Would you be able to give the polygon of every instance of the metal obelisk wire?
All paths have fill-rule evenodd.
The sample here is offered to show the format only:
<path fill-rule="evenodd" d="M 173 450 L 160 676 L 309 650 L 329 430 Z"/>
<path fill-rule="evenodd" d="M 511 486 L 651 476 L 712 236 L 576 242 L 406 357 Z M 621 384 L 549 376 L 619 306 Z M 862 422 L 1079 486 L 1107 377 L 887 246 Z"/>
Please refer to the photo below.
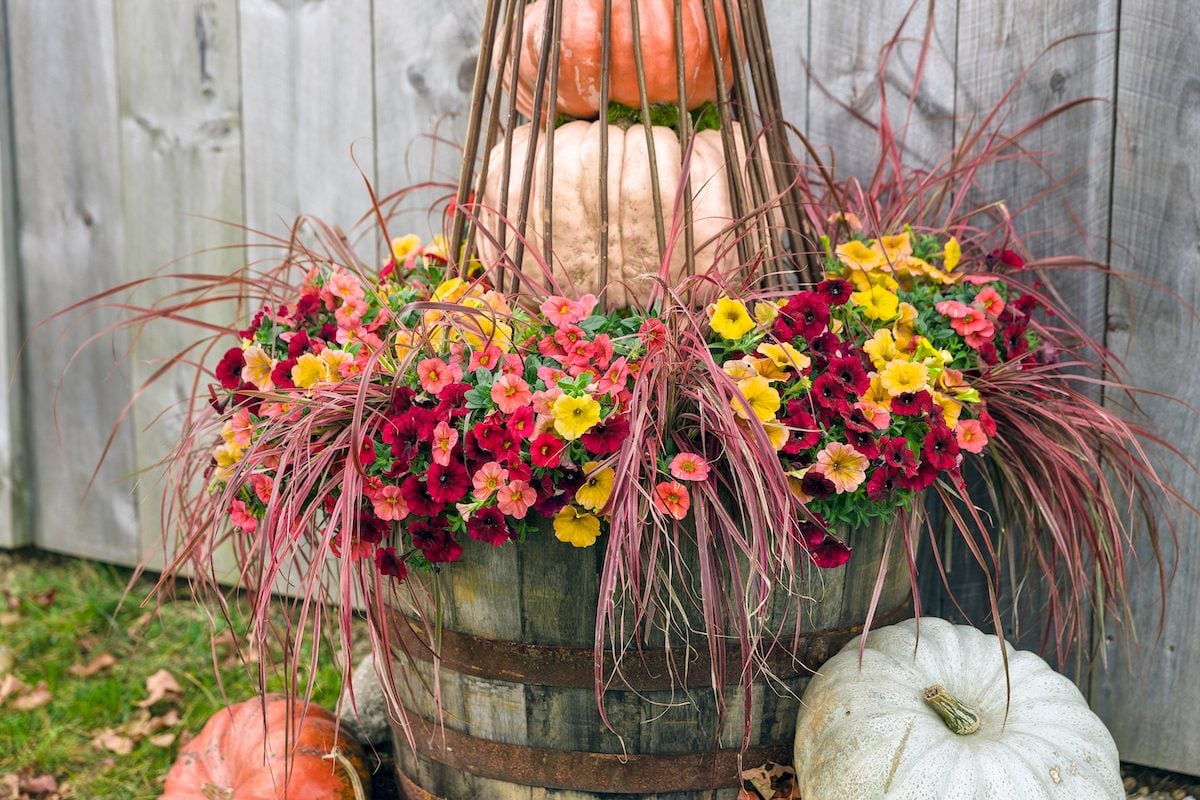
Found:
<path fill-rule="evenodd" d="M 716 103 L 732 217 L 730 232 L 740 268 L 755 269 L 769 287 L 809 281 L 818 271 L 817 246 L 807 231 L 795 181 L 797 160 L 791 153 L 780 100 L 762 0 L 673 0 L 673 38 L 677 82 L 678 134 L 683 159 L 688 158 L 696 131 L 689 108 L 685 71 L 684 2 L 702 4 L 716 86 Z M 487 233 L 511 268 L 496 271 L 495 280 L 501 290 L 516 290 L 527 244 L 537 240 L 527 235 L 536 169 L 543 170 L 542 229 L 539 233 L 544 262 L 553 264 L 554 139 L 556 127 L 563 18 L 579 0 L 546 0 L 536 75 L 527 112 L 531 123 L 522 163 L 514 163 L 512 133 L 524 118 L 517 103 L 527 0 L 487 0 L 479 55 L 456 198 L 456 209 L 471 208 L 472 199 L 484 197 L 498 142 L 502 143 L 497 214 L 505 222 Z M 599 0 L 602 4 L 599 96 L 598 285 L 607 285 L 610 276 L 609 115 L 613 50 L 613 7 L 628 8 L 641 121 L 646 136 L 650 185 L 655 212 L 654 228 L 660 262 L 667 255 L 673 197 L 664 208 L 647 87 L 638 0 Z M 449 252 L 470 265 L 479 245 L 478 215 L 457 212 L 452 218 Z M 681 170 L 682 234 L 686 274 L 695 274 L 697 245 L 693 223 L 693 188 L 688 170 Z M 728 34 L 728 56 L 723 51 L 718 12 L 723 16 Z M 546 155 L 537 166 L 539 151 Z"/>

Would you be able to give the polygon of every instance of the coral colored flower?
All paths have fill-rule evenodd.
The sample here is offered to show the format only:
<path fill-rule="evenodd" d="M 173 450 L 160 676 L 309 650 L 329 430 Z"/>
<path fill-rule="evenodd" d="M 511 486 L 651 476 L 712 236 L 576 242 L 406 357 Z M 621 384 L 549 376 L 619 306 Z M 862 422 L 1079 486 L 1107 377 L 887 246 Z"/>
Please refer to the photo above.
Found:
<path fill-rule="evenodd" d="M 976 454 L 981 453 L 988 443 L 988 438 L 979 420 L 960 419 L 955 429 L 955 436 L 961 450 Z"/>
<path fill-rule="evenodd" d="M 459 434 L 457 430 L 447 425 L 445 421 L 441 421 L 434 429 L 431 443 L 432 455 L 434 463 L 444 466 L 448 466 L 454 447 L 458 444 Z"/>
<path fill-rule="evenodd" d="M 481 500 L 489 498 L 507 482 L 509 473 L 498 461 L 489 461 L 477 470 L 472 479 L 474 497 Z"/>
<path fill-rule="evenodd" d="M 554 418 L 554 430 L 567 441 L 574 441 L 599 422 L 601 411 L 600 404 L 590 396 L 586 395 L 580 397 L 564 395 L 555 400 L 551 410 Z"/>
<path fill-rule="evenodd" d="M 472 351 L 468 365 L 468 371 L 473 372 L 479 369 L 484 369 L 490 371 L 494 370 L 499 363 L 503 354 L 502 350 L 494 344 L 483 348 L 477 348 Z"/>
<path fill-rule="evenodd" d="M 400 487 L 396 485 L 386 485 L 372 498 L 374 514 L 380 519 L 390 521 L 397 521 L 405 519 L 411 512 L 404 498 Z"/>
<path fill-rule="evenodd" d="M 556 538 L 563 542 L 571 544 L 578 548 L 591 547 L 596 541 L 600 533 L 600 520 L 591 513 L 582 513 L 574 506 L 566 505 L 555 516 L 553 524 Z"/>
<path fill-rule="evenodd" d="M 975 302 L 982 305 L 987 314 L 994 316 L 998 316 L 1003 313 L 1006 305 L 1003 299 L 997 291 L 989 285 L 979 292 L 975 298 Z"/>
<path fill-rule="evenodd" d="M 251 443 L 254 430 L 254 424 L 249 409 L 243 407 L 238 409 L 231 418 L 229 425 L 230 434 L 227 441 L 240 447 L 246 447 Z"/>
<path fill-rule="evenodd" d="M 534 438 L 530 445 L 530 457 L 534 466 L 544 468 L 553 468 L 558 466 L 563 451 L 566 445 L 564 441 L 552 433 L 545 432 Z"/>
<path fill-rule="evenodd" d="M 652 497 L 654 505 L 661 513 L 668 514 L 676 520 L 685 520 L 690 507 L 690 497 L 687 489 L 683 484 L 672 481 L 670 482 L 661 482 L 656 486 Z"/>
<path fill-rule="evenodd" d="M 839 442 L 830 442 L 817 456 L 816 465 L 824 476 L 832 483 L 837 493 L 853 492 L 865 479 L 865 472 L 869 464 L 868 459 L 852 446 Z"/>
<path fill-rule="evenodd" d="M 511 414 L 530 404 L 532 397 L 528 383 L 518 376 L 504 375 L 493 383 L 490 394 L 491 398 L 497 405 L 502 413 Z"/>
<path fill-rule="evenodd" d="M 710 328 L 723 338 L 730 341 L 739 339 L 755 327 L 755 321 L 750 315 L 744 303 L 722 296 L 710 309 Z"/>
<path fill-rule="evenodd" d="M 428 358 L 421 361 L 417 366 L 417 375 L 423 389 L 433 395 L 437 395 L 450 384 L 458 382 L 462 379 L 462 370 L 460 366 L 452 364 L 448 364 L 440 359 Z"/>
<path fill-rule="evenodd" d="M 589 317 L 597 302 L 597 298 L 589 293 L 578 301 L 574 301 L 558 296 L 552 296 L 540 305 L 540 309 L 548 321 L 556 327 L 560 327 L 577 323 Z"/>
<path fill-rule="evenodd" d="M 702 481 L 708 478 L 710 471 L 710 467 L 704 458 L 696 454 L 688 452 L 681 452 L 672 459 L 669 465 L 669 470 L 674 477 L 681 481 Z"/>
<path fill-rule="evenodd" d="M 269 391 L 273 389 L 275 384 L 272 374 L 277 362 L 259 346 L 254 345 L 245 349 L 242 355 L 244 363 L 241 374 L 242 381 L 253 384 L 260 391 Z"/>
<path fill-rule="evenodd" d="M 291 369 L 290 374 L 292 382 L 299 388 L 308 389 L 319 383 L 329 381 L 329 368 L 325 361 L 318 356 L 311 353 L 305 353 L 298 358 L 295 365 Z"/>
<path fill-rule="evenodd" d="M 248 511 L 244 502 L 239 499 L 234 499 L 231 503 L 230 516 L 234 524 L 245 532 L 249 533 L 254 531 L 257 526 L 257 519 Z"/>
<path fill-rule="evenodd" d="M 860 411 L 873 428 L 878 431 L 886 430 L 889 426 L 891 421 L 891 415 L 887 408 L 867 402 L 860 401 L 853 405 L 854 409 Z"/>
<path fill-rule="evenodd" d="M 383 575 L 391 577 L 400 582 L 404 581 L 407 576 L 407 568 L 404 560 L 397 555 L 394 547 L 376 548 L 374 559 L 378 572 Z"/>
<path fill-rule="evenodd" d="M 871 286 L 869 289 L 852 293 L 851 299 L 864 308 L 863 315 L 870 319 L 883 321 L 892 320 L 898 315 L 899 297 L 892 292 L 881 286 Z"/>
<path fill-rule="evenodd" d="M 654 353 L 660 350 L 665 346 L 667 335 L 666 327 L 658 318 L 649 318 L 644 320 L 639 328 L 638 335 L 642 340 L 648 353 Z"/>
<path fill-rule="evenodd" d="M 744 419 L 749 419 L 753 416 L 764 422 L 773 420 L 781 405 L 779 393 L 773 388 L 767 380 L 761 377 L 754 377 L 740 380 L 737 385 L 739 394 L 731 398 L 731 406 L 737 415 Z"/>
<path fill-rule="evenodd" d="M 358 278 L 350 273 L 340 270 L 330 278 L 326 288 L 332 296 L 348 302 L 360 300 L 364 297 L 364 290 Z"/>
<path fill-rule="evenodd" d="M 584 481 L 575 492 L 575 501 L 584 508 L 591 511 L 600 511 L 607 503 L 612 492 L 615 481 L 615 471 L 612 467 L 600 469 L 598 462 L 587 462 L 583 467 Z"/>
<path fill-rule="evenodd" d="M 497 495 L 497 506 L 502 513 L 515 519 L 524 519 L 529 509 L 535 501 L 537 496 L 536 492 L 526 481 L 518 480 L 509 483 L 499 489 Z"/>
<path fill-rule="evenodd" d="M 879 373 L 881 385 L 888 393 L 893 398 L 899 395 L 919 392 L 924 390 L 928 385 L 929 369 L 924 363 L 893 360 Z"/>
<path fill-rule="evenodd" d="M 499 547 L 514 537 L 502 512 L 497 507 L 482 508 L 466 524 L 468 534 L 472 539 Z"/>

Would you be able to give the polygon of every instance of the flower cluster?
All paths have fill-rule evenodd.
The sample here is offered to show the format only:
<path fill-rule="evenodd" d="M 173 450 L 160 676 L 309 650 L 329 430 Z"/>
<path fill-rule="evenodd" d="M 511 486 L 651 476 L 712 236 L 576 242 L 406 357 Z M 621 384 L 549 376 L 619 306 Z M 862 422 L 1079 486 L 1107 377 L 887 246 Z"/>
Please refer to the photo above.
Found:
<path fill-rule="evenodd" d="M 849 555 L 824 536 L 825 525 L 860 526 L 872 519 L 889 519 L 942 476 L 957 474 L 964 453 L 980 454 L 996 430 L 975 382 L 989 370 L 1018 367 L 1038 344 L 1028 327 L 1035 300 L 1029 296 L 1015 297 L 1003 280 L 956 273 L 962 255 L 957 241 L 906 231 L 874 240 L 855 238 L 828 249 L 825 279 L 816 286 L 776 302 L 759 302 L 751 309 L 739 300 L 723 297 L 710 308 L 710 348 L 738 389 L 730 403 L 747 429 L 758 426 L 777 453 L 794 492 L 814 518 L 812 548 L 828 547 L 822 557 L 836 563 Z"/>

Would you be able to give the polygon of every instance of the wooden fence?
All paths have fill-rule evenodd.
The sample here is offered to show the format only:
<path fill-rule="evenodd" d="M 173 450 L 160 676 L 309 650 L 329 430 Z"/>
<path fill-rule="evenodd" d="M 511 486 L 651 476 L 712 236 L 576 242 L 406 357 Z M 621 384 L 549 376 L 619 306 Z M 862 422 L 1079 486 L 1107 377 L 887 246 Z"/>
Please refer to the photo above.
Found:
<path fill-rule="evenodd" d="M 28 545 L 118 563 L 133 564 L 158 538 L 158 489 L 144 469 L 165 454 L 172 426 L 149 424 L 187 388 L 166 385 L 132 408 L 86 501 L 77 504 L 111 428 L 136 386 L 172 346 L 168 336 L 114 344 L 134 357 L 117 368 L 106 340 L 86 352 L 59 384 L 74 345 L 106 320 L 31 328 L 49 314 L 88 294 L 148 274 L 181 254 L 209 251 L 187 263 L 190 270 L 232 269 L 240 255 L 214 249 L 243 240 L 242 233 L 204 216 L 278 233 L 301 211 L 348 225 L 368 206 L 361 173 L 384 189 L 455 176 L 455 153 L 426 134 L 457 140 L 471 83 L 482 0 L 0 0 L 0 249 L 5 307 L 0 333 L 0 370 L 15 378 L 0 396 L 0 546 Z M 1011 130 L 1074 98 L 1096 98 L 1052 120 L 1026 141 L 1063 185 L 1065 197 L 1041 202 L 1021 219 L 1039 254 L 1088 252 L 1148 281 L 1076 280 L 1065 292 L 1080 319 L 1126 359 L 1133 382 L 1191 400 L 1200 367 L 1191 356 L 1200 331 L 1171 292 L 1194 304 L 1200 296 L 1200 66 L 1193 49 L 1200 32 L 1200 5 L 1190 0 L 921 0 L 885 76 L 894 98 L 911 90 L 919 39 L 929 24 L 934 45 L 909 126 L 912 159 L 942 156 L 1029 70 L 1004 124 Z M 1200 564 L 1193 520 L 1178 534 L 1187 543 L 1169 597 L 1165 632 L 1157 640 L 1158 578 L 1148 573 L 1131 598 L 1142 626 L 1143 647 L 1131 655 L 1110 640 L 1098 642 L 1110 666 L 1092 674 L 1093 700 L 1129 760 L 1200 774 L 1200 680 Z M 909 0 L 767 0 L 786 113 L 817 144 L 837 144 L 839 171 L 862 174 L 873 160 L 874 136 L 852 118 L 879 112 L 875 73 L 881 48 L 906 15 Z M 1024 166 L 994 168 L 986 178 L 996 197 L 1024 205 L 1048 177 Z M 1149 400 L 1146 409 L 1185 453 L 1200 452 L 1200 427 L 1176 404 Z M 415 202 L 406 227 L 428 234 L 430 224 Z M 1192 501 L 1200 501 L 1196 475 L 1173 475 Z"/>

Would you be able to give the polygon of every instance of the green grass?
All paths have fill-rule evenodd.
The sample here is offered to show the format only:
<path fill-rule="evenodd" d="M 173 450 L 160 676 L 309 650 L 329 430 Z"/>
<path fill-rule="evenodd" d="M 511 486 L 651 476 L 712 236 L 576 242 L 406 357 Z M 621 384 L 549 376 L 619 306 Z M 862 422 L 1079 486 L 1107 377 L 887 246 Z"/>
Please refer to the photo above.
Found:
<path fill-rule="evenodd" d="M 183 721 L 169 732 L 196 734 L 210 715 L 225 705 L 214 670 L 209 612 L 189 599 L 164 602 L 149 620 L 140 604 L 152 585 L 147 579 L 137 582 L 122 605 L 121 600 L 131 576 L 130 570 L 38 553 L 0 554 L 0 612 L 14 612 L 0 628 L 0 678 L 9 671 L 30 686 L 45 680 L 53 698 L 47 705 L 24 712 L 12 709 L 12 699 L 0 706 L 0 775 L 25 770 L 53 774 L 60 782 L 69 781 L 75 797 L 136 799 L 158 797 L 163 777 L 177 756 L 178 742 L 164 749 L 142 739 L 128 756 L 95 749 L 90 743 L 97 730 L 118 727 L 135 716 L 137 701 L 146 697 L 146 678 L 159 669 L 169 669 L 183 689 L 184 697 L 175 704 Z M 232 703 L 258 693 L 256 670 L 239 663 L 234 655 L 220 658 L 223 689 Z M 334 659 L 323 650 L 313 701 L 330 708 L 336 704 L 342 674 Z M 118 665 L 90 677 L 73 677 L 67 669 L 105 652 L 114 655 Z M 242 616 L 236 613 L 233 627 L 239 635 L 246 629 Z M 282 689 L 281 680 L 272 675 L 267 687 L 274 692 Z M 55 589 L 54 599 L 42 606 L 35 599 Z M 214 607 L 217 634 L 228 626 Z M 159 715 L 172 706 L 164 702 L 153 709 Z M 16 608 L 9 608 L 4 596 L 16 598 Z"/>

